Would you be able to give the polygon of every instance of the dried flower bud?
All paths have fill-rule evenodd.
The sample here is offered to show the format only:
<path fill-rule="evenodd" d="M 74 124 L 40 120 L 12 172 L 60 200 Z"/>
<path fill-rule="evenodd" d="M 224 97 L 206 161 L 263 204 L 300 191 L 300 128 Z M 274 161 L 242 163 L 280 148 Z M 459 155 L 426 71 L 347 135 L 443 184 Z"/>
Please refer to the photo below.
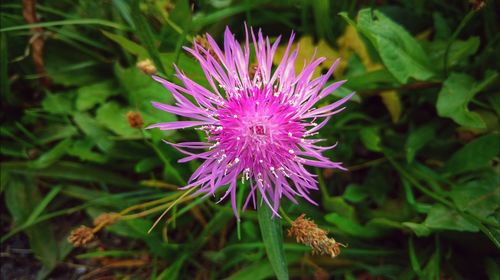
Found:
<path fill-rule="evenodd" d="M 127 119 L 130 127 L 135 128 L 142 128 L 143 124 L 143 120 L 141 114 L 138 112 L 129 111 L 127 114 Z"/>
<path fill-rule="evenodd" d="M 485 7 L 486 3 L 486 1 L 484 0 L 469 0 L 471 7 L 474 11 L 478 11 Z"/>
<path fill-rule="evenodd" d="M 71 243 L 76 247 L 80 247 L 85 245 L 87 244 L 95 238 L 94 234 L 93 229 L 83 225 L 81 225 L 81 226 L 71 231 L 70 236 L 69 234 L 68 241 Z"/>
<path fill-rule="evenodd" d="M 136 65 L 139 70 L 148 75 L 152 75 L 156 73 L 157 71 L 157 70 L 153 63 L 150 59 L 144 59 L 146 60 L 139 61 Z"/>
<path fill-rule="evenodd" d="M 194 39 L 194 43 L 195 43 L 202 48 L 208 52 L 209 56 L 210 56 L 213 58 L 220 64 L 221 62 L 219 58 L 213 49 L 207 38 L 207 35 L 205 34 L 203 35 L 196 35 Z"/>
<path fill-rule="evenodd" d="M 113 224 L 119 220 L 120 216 L 120 214 L 116 213 L 104 213 L 95 218 L 93 222 L 96 227 L 102 227 Z"/>
<path fill-rule="evenodd" d="M 328 238 L 326 230 L 321 229 L 312 221 L 305 218 L 305 214 L 301 214 L 292 224 L 292 227 L 288 231 L 288 236 L 295 236 L 297 242 L 310 246 L 313 250 L 313 254 L 330 255 L 332 258 L 338 256 L 340 253 L 340 245 L 345 246 L 342 244 L 337 242 L 332 238 Z"/>
<path fill-rule="evenodd" d="M 253 80 L 258 69 L 258 64 L 254 62 L 250 65 L 249 74 L 250 79 Z"/>

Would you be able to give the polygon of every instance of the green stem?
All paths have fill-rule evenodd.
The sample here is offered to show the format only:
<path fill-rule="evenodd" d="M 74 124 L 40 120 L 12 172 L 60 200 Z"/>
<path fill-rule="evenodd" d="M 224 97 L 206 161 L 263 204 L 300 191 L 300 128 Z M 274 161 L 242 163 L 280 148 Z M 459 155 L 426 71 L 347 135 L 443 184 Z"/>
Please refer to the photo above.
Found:
<path fill-rule="evenodd" d="M 459 25 L 452 35 L 450 39 L 447 44 L 444 55 L 444 64 L 443 64 L 445 76 L 447 76 L 448 72 L 448 60 L 449 52 L 451 48 L 451 46 L 463 29 L 476 13 L 478 11 L 474 10 L 470 10 L 467 14 L 461 21 Z"/>
<path fill-rule="evenodd" d="M 275 215 L 273 215 L 273 211 L 264 203 L 259 205 L 257 210 L 258 214 L 258 219 L 263 241 L 268 258 L 278 280 L 284 280 L 289 279 L 288 270 L 283 244 L 283 235 L 281 223 L 281 219 Z"/>

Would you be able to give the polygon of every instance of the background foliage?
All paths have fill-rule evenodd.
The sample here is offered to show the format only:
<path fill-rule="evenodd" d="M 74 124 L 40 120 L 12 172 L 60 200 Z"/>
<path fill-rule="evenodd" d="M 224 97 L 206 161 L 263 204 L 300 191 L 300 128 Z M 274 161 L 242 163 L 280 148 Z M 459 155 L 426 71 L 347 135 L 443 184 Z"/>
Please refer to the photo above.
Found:
<path fill-rule="evenodd" d="M 126 112 L 140 112 L 145 124 L 173 120 L 177 117 L 151 109 L 150 100 L 172 103 L 172 96 L 135 67 L 137 62 L 149 58 L 165 77 L 173 79 L 173 62 L 197 82 L 205 85 L 203 73 L 193 58 L 182 51 L 182 45 L 190 46 L 193 36 L 207 31 L 220 41 L 226 24 L 242 39 L 245 22 L 274 37 L 296 31 L 304 59 L 315 51 L 329 59 L 324 67 L 340 55 L 342 63 L 333 78 L 349 80 L 330 100 L 352 91 L 358 92 L 346 111 L 336 116 L 320 134 L 330 143 L 341 142 L 328 156 L 347 165 L 350 172 L 318 171 L 321 190 L 314 196 L 321 206 L 284 204 L 284 211 L 293 219 L 304 212 L 338 241 L 349 244 L 336 259 L 310 255 L 310 249 L 285 236 L 284 248 L 291 278 L 400 279 L 498 279 L 500 238 L 499 119 L 500 112 L 499 63 L 499 2 L 418 0 L 390 1 L 208 0 L 204 1 L 126 0 L 37 1 L 36 10 L 29 9 L 33 1 L 1 1 L 1 190 L 2 278 L 103 279 L 108 276 L 123 279 L 265 279 L 274 277 L 260 234 L 255 211 L 244 212 L 241 222 L 236 221 L 227 203 L 214 204 L 214 199 L 182 197 L 177 187 L 183 185 L 198 163 L 178 164 L 181 154 L 162 142 L 202 137 L 191 130 L 166 133 L 129 127 Z M 92 226 L 92 220 L 102 213 L 122 212 L 121 220 L 95 233 L 97 238 L 84 248 L 75 248 L 66 240 L 71 230 L 80 225 Z M 158 228 L 147 234 L 157 216 L 168 207 L 173 208 Z"/>

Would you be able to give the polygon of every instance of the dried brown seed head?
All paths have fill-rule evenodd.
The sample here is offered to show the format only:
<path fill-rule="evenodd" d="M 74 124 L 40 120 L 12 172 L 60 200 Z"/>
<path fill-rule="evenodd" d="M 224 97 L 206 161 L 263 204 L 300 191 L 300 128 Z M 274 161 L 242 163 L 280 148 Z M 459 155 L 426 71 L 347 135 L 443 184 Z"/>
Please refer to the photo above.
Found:
<path fill-rule="evenodd" d="M 70 236 L 69 234 L 68 241 L 71 243 L 76 247 L 80 247 L 85 245 L 87 244 L 95 238 L 94 234 L 93 229 L 83 225 L 81 225 L 81 226 L 71 231 Z"/>
<path fill-rule="evenodd" d="M 147 59 L 137 62 L 136 67 L 144 73 L 148 75 L 152 75 L 156 73 L 157 71 L 156 67 L 150 59 Z"/>
<path fill-rule="evenodd" d="M 340 253 L 340 247 L 342 244 L 338 243 L 332 238 L 328 238 L 328 232 L 318 227 L 314 222 L 310 220 L 305 218 L 305 214 L 302 214 L 292 223 L 292 227 L 288 231 L 288 236 L 294 236 L 297 242 L 310 246 L 312 248 L 313 254 L 330 255 L 332 258 L 338 256 Z"/>
<path fill-rule="evenodd" d="M 97 227 L 101 227 L 113 224 L 119 220 L 120 216 L 120 214 L 116 213 L 104 213 L 100 215 L 93 220 L 93 224 Z"/>
<path fill-rule="evenodd" d="M 138 112 L 129 111 L 127 114 L 127 119 L 130 126 L 130 127 L 135 128 L 142 128 L 143 124 L 143 120 L 141 114 Z"/>

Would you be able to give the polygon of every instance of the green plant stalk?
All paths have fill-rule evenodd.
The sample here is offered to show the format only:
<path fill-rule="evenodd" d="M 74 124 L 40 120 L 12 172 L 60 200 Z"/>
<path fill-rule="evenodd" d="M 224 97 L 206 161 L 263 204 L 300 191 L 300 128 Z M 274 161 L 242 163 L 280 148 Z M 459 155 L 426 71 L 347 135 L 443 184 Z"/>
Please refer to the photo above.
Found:
<path fill-rule="evenodd" d="M 472 10 L 468 12 L 466 16 L 462 19 L 457 28 L 452 35 L 450 39 L 447 44 L 444 55 L 444 64 L 443 64 L 445 76 L 447 76 L 448 72 L 448 60 L 449 52 L 451 48 L 451 46 L 463 29 L 466 25 L 472 18 L 477 12 L 476 10 L 472 9 Z"/>
<path fill-rule="evenodd" d="M 500 248 L 500 241 L 496 239 L 492 232 L 474 215 L 465 212 L 461 210 L 453 203 L 449 201 L 445 198 L 429 190 L 423 186 L 414 178 L 403 168 L 391 157 L 385 153 L 386 156 L 389 161 L 408 181 L 423 193 L 455 211 L 464 218 L 475 225 L 494 243 L 497 248 Z"/>
<path fill-rule="evenodd" d="M 281 219 L 279 217 L 273 216 L 273 212 L 267 204 L 263 203 L 257 207 L 259 225 L 268 258 L 278 280 L 284 280 L 289 279 L 288 270 L 283 244 L 283 235 L 281 223 Z"/>

